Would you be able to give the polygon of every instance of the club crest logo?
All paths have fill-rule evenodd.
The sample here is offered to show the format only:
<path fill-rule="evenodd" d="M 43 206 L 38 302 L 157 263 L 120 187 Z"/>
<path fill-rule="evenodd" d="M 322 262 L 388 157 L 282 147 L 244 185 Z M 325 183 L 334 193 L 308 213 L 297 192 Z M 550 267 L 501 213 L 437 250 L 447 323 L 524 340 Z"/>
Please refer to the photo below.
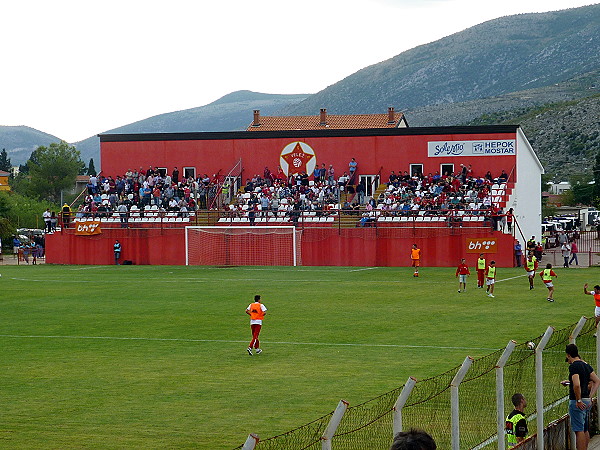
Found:
<path fill-rule="evenodd" d="M 316 166 L 317 161 L 314 150 L 307 144 L 303 142 L 297 141 L 289 144 L 284 147 L 280 155 L 280 165 L 283 171 L 286 176 L 298 174 L 304 172 L 308 174 L 312 174 Z"/>

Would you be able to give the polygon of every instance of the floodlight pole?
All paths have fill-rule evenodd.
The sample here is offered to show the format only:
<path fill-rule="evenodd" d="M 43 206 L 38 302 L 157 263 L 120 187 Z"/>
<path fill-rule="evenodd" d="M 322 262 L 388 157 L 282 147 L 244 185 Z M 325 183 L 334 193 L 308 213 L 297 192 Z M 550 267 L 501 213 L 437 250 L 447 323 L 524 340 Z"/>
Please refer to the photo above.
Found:
<path fill-rule="evenodd" d="M 344 400 L 340 400 L 332 416 L 326 429 L 321 437 L 322 445 L 322 450 L 331 450 L 332 448 L 331 441 L 349 405 L 349 403 Z"/>
<path fill-rule="evenodd" d="M 550 339 L 554 331 L 553 327 L 549 326 L 535 349 L 535 360 L 536 382 L 536 389 L 537 435 L 537 450 L 544 450 L 544 406 L 543 383 L 543 363 L 542 352 Z"/>
<path fill-rule="evenodd" d="M 514 350 L 516 343 L 513 339 L 507 345 L 503 353 L 496 364 L 496 393 L 497 415 L 498 450 L 505 450 L 505 423 L 506 425 L 504 407 L 504 374 L 503 370 L 508 359 Z"/>
<path fill-rule="evenodd" d="M 460 435 L 459 412 L 459 394 L 458 390 L 468 370 L 471 366 L 473 362 L 473 357 L 467 356 L 455 376 L 450 385 L 451 395 L 451 408 L 452 450 L 460 450 Z"/>
<path fill-rule="evenodd" d="M 258 435 L 254 434 L 250 434 L 245 442 L 242 447 L 242 450 L 254 450 L 256 446 L 259 441 L 260 440 Z"/>
<path fill-rule="evenodd" d="M 402 390 L 394 406 L 393 411 L 393 438 L 398 433 L 402 431 L 402 410 L 406 403 L 417 381 L 414 377 L 409 377 Z"/>

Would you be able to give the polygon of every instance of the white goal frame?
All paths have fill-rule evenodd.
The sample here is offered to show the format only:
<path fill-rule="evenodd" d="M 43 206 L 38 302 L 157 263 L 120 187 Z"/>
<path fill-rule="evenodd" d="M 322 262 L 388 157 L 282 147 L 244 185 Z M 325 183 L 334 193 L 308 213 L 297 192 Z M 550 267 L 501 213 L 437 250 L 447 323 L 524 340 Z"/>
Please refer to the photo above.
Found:
<path fill-rule="evenodd" d="M 185 226 L 185 262 L 186 266 L 189 265 L 189 255 L 190 251 L 189 242 L 189 234 L 190 230 L 199 229 L 211 231 L 218 231 L 226 234 L 228 230 L 246 230 L 250 231 L 260 229 L 267 230 L 279 230 L 288 231 L 292 238 L 292 253 L 293 265 L 294 267 L 298 266 L 299 255 L 298 240 L 298 235 L 302 232 L 294 226 L 282 226 L 275 225 L 271 226 Z"/>

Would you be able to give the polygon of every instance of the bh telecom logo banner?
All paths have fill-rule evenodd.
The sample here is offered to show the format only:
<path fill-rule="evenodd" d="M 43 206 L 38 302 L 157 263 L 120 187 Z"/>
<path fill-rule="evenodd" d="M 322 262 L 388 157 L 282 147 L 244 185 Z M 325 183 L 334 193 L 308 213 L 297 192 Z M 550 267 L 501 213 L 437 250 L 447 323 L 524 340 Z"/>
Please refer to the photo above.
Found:
<path fill-rule="evenodd" d="M 305 172 L 308 174 L 312 174 L 316 166 L 316 156 L 314 151 L 307 143 L 297 141 L 289 144 L 284 147 L 280 155 L 280 165 L 283 171 L 286 176 L 299 174 Z"/>
<path fill-rule="evenodd" d="M 468 157 L 479 156 L 505 156 L 516 155 L 516 140 L 486 140 L 482 141 L 436 141 L 428 142 L 428 157 L 464 156 Z"/>
<path fill-rule="evenodd" d="M 497 243 L 494 239 L 482 238 L 466 238 L 466 249 L 467 253 L 497 253 Z"/>

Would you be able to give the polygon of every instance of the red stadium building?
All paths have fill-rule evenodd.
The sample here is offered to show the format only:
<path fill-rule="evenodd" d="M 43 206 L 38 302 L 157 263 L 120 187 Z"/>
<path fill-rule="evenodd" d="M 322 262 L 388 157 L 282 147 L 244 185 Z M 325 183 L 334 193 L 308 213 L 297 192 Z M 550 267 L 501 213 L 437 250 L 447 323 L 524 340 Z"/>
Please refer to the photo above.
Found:
<path fill-rule="evenodd" d="M 363 227 L 360 221 L 367 213 L 361 208 L 350 225 L 342 220 L 341 201 L 318 219 L 302 212 L 300 220 L 289 216 L 257 219 L 260 226 L 295 226 L 301 236 L 297 243 L 301 263 L 305 265 L 409 266 L 409 248 L 415 241 L 423 250 L 423 264 L 433 266 L 456 266 L 458 259 L 465 256 L 472 265 L 479 252 L 486 253 L 501 266 L 513 266 L 515 238 L 524 246 L 526 239 L 541 234 L 541 190 L 540 177 L 544 170 L 519 126 L 443 127 L 409 128 L 402 114 L 390 110 L 388 114 L 376 115 L 362 127 L 349 125 L 339 118 L 348 116 L 327 116 L 323 109 L 309 126 L 291 122 L 285 127 L 255 112 L 254 122 L 243 132 L 164 133 L 156 134 L 100 134 L 102 174 L 115 176 L 140 168 L 152 167 L 164 174 L 178 167 L 183 175 L 198 178 L 206 174 L 221 185 L 227 179 L 234 194 L 256 174 L 262 175 L 267 168 L 282 179 L 305 171 L 311 179 L 315 168 L 334 168 L 336 178 L 350 170 L 349 164 L 353 157 L 358 165 L 349 190 L 361 182 L 366 189 L 366 198 L 372 195 L 379 204 L 369 214 L 373 226 Z M 189 246 L 182 224 L 165 224 L 163 219 L 160 224 L 144 223 L 123 230 L 104 223 L 102 236 L 78 236 L 69 228 L 48 238 L 48 262 L 101 264 L 112 262 L 112 244 L 116 238 L 123 242 L 124 258 L 139 264 L 185 264 Z M 392 172 L 425 178 L 461 173 L 463 165 L 471 177 L 482 178 L 490 172 L 493 179 L 487 196 L 500 216 L 513 207 L 515 225 L 512 232 L 493 230 L 491 213 L 462 211 L 459 226 L 450 216 L 458 213 L 414 211 L 403 214 L 393 211 L 386 213 L 382 202 L 394 189 L 386 187 Z M 199 211 L 189 224 L 221 226 L 225 229 L 249 224 L 246 216 L 233 218 L 216 212 L 207 220 Z M 245 248 L 260 250 L 262 237 L 243 242 Z M 230 259 L 222 264 L 243 264 L 245 256 L 242 260 Z M 353 201 L 346 191 L 345 200 Z M 202 246 L 202 240 L 192 245 Z"/>

